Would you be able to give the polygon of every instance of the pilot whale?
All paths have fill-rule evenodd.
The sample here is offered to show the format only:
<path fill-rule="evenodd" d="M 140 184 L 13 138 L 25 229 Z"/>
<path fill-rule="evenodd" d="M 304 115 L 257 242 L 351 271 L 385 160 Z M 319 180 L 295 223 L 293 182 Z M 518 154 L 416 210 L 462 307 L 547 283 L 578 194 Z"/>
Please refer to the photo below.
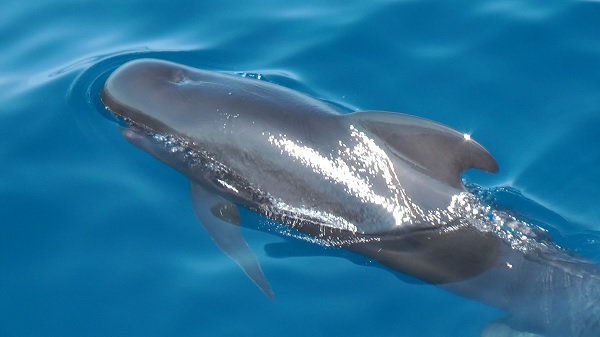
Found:
<path fill-rule="evenodd" d="M 342 113 L 330 105 L 292 90 L 267 82 L 224 73 L 206 71 L 160 60 L 142 59 L 126 63 L 113 72 L 106 82 L 100 98 L 108 110 L 126 123 L 123 134 L 130 142 L 187 176 L 191 181 L 194 212 L 219 248 L 232 259 L 267 296 L 273 297 L 274 293 L 256 258 L 242 237 L 239 226 L 243 223 L 238 208 L 243 207 L 327 245 L 342 248 L 374 260 L 391 269 L 506 311 L 509 315 L 483 332 L 482 336 L 516 336 L 587 337 L 600 336 L 600 273 L 598 267 L 559 247 L 546 234 L 509 213 L 483 203 L 463 186 L 462 175 L 465 170 L 475 168 L 495 173 L 499 165 L 487 150 L 467 135 L 429 120 L 393 112 L 369 111 Z"/>

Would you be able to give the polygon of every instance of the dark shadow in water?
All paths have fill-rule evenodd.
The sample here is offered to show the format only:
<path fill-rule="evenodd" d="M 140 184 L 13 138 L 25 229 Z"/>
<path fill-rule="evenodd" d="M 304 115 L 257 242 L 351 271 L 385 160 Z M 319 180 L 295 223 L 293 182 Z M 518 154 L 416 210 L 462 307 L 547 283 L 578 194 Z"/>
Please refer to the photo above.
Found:
<path fill-rule="evenodd" d="M 304 257 L 321 257 L 325 256 L 332 257 L 341 258 L 360 266 L 365 266 L 374 267 L 386 270 L 394 274 L 399 279 L 404 282 L 412 284 L 425 284 L 427 283 L 409 275 L 397 272 L 363 256 L 348 251 L 338 247 L 326 247 L 307 242 L 300 239 L 289 237 L 284 237 L 285 241 L 273 243 L 269 243 L 264 246 L 265 253 L 270 257 L 282 259 Z"/>

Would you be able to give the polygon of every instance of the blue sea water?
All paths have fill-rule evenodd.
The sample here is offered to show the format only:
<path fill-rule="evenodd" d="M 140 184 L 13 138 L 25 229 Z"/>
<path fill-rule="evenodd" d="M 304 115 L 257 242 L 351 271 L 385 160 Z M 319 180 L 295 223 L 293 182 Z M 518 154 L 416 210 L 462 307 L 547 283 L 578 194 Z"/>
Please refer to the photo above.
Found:
<path fill-rule="evenodd" d="M 51 336 L 451 336 L 476 337 L 487 324 L 504 316 L 502 312 L 428 285 L 403 281 L 385 269 L 357 265 L 301 241 L 296 248 L 316 256 L 278 258 L 265 254 L 264 245 L 282 240 L 271 233 L 247 230 L 243 233 L 258 256 L 278 298 L 270 302 L 215 246 L 193 216 L 187 179 L 127 143 L 100 104 L 99 94 L 107 75 L 122 63 L 138 58 L 153 57 L 213 70 L 258 74 L 268 80 L 353 109 L 398 111 L 429 118 L 470 134 L 493 154 L 502 167 L 498 175 L 469 171 L 465 180 L 480 187 L 498 206 L 523 215 L 547 229 L 562 246 L 600 264 L 600 1 L 535 0 L 423 1 L 337 1 L 240 1 L 26 1 L 4 0 L 0 14 L 0 135 L 0 337 Z"/>

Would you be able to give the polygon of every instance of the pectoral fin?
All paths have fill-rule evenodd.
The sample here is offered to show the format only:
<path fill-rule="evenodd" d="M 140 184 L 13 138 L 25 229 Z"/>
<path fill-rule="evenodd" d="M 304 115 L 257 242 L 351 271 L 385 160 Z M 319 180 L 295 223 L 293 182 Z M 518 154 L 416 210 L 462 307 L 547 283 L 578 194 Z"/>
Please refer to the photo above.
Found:
<path fill-rule="evenodd" d="M 201 223 L 221 250 L 238 264 L 246 274 L 263 292 L 268 298 L 274 298 L 274 293 L 268 281 L 263 273 L 256 257 L 247 244 L 242 235 L 239 226 L 241 222 L 240 214 L 236 205 L 215 194 L 208 191 L 203 187 L 196 183 L 192 183 L 193 206 L 196 214 Z"/>

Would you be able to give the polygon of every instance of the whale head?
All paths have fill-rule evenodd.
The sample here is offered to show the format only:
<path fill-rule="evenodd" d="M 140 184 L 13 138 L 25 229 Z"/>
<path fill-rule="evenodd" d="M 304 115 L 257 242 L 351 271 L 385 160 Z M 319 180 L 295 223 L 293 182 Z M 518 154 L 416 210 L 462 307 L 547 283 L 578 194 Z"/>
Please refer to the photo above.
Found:
<path fill-rule="evenodd" d="M 127 63 L 116 70 L 107 80 L 101 98 L 108 109 L 118 116 L 135 125 L 156 133 L 178 133 L 184 130 L 197 131 L 211 121 L 226 107 L 230 90 L 224 85 L 223 76 L 229 76 L 213 72 L 208 72 L 165 61 L 150 59 L 142 59 Z"/>

